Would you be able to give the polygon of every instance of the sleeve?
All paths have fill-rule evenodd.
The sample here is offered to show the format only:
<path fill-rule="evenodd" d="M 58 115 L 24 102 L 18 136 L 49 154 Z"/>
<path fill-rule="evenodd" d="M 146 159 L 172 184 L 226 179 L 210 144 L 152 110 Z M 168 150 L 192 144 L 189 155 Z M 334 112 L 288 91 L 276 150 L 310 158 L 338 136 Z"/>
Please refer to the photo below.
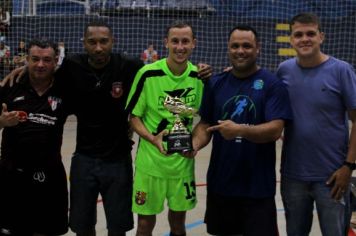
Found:
<path fill-rule="evenodd" d="M 351 110 L 356 109 L 356 77 L 354 69 L 350 64 L 346 63 L 346 65 L 342 71 L 341 70 L 342 91 L 342 95 L 345 105 L 348 110 Z"/>
<path fill-rule="evenodd" d="M 142 78 L 142 70 L 139 70 L 136 75 L 132 84 L 127 101 L 126 106 L 126 110 L 133 115 L 141 117 L 143 114 L 145 110 L 145 102 L 144 85 L 144 81 Z"/>
<path fill-rule="evenodd" d="M 71 66 L 71 61 L 65 58 L 64 58 L 62 63 L 55 73 L 55 85 L 57 89 L 57 90 L 61 91 L 62 98 L 63 98 L 66 105 L 66 109 L 68 113 L 69 114 L 73 114 L 75 109 L 75 103 L 72 101 L 75 101 L 75 85 L 72 83 L 76 80 L 72 79 Z"/>
<path fill-rule="evenodd" d="M 276 73 L 277 79 L 278 77 L 281 81 L 282 79 L 282 82 L 286 84 L 285 77 L 285 72 L 284 74 L 285 68 L 284 70 L 285 66 L 284 65 L 283 67 L 284 63 L 283 61 L 282 63 L 280 63 L 277 69 L 275 75 Z"/>
<path fill-rule="evenodd" d="M 203 89 L 203 97 L 202 95 L 201 105 L 199 110 L 199 114 L 202 120 L 203 121 L 207 123 L 212 124 L 214 123 L 214 119 L 213 115 L 214 113 L 213 111 L 215 106 L 214 103 L 214 96 L 213 92 L 214 88 L 214 82 L 213 77 L 212 79 L 208 81 L 205 85 Z"/>
<path fill-rule="evenodd" d="M 290 105 L 290 101 L 288 93 L 286 86 L 282 81 L 277 78 L 276 78 L 271 85 L 268 91 L 267 90 L 266 98 L 265 117 L 266 121 L 270 121 L 278 119 L 289 120 L 293 119 L 292 118 L 292 114 Z"/>

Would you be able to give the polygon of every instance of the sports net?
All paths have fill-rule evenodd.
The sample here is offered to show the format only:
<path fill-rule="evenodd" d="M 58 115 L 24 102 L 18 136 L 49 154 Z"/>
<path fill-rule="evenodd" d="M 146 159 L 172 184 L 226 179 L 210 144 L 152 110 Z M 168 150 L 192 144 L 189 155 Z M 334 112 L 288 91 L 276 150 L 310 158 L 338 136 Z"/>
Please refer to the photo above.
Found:
<path fill-rule="evenodd" d="M 262 43 L 262 50 L 259 60 L 260 65 L 273 71 L 282 60 L 294 55 L 294 51 L 290 49 L 289 43 L 288 20 L 294 15 L 300 12 L 313 12 L 319 15 L 323 24 L 322 28 L 326 35 L 326 40 L 322 51 L 356 65 L 356 1 L 351 0 L 227 0 L 0 0 L 2 10 L 1 19 L 3 19 L 6 11 L 10 13 L 11 17 L 9 26 L 5 32 L 1 32 L 1 39 L 10 49 L 8 69 L 16 66 L 12 58 L 17 55 L 20 40 L 27 41 L 33 37 L 39 35 L 48 37 L 56 41 L 63 41 L 65 45 L 67 54 L 83 52 L 82 39 L 84 25 L 95 18 L 104 18 L 113 26 L 116 42 L 114 52 L 124 52 L 133 56 L 139 57 L 148 44 L 153 44 L 160 57 L 166 56 L 167 52 L 163 44 L 163 38 L 166 26 L 175 19 L 183 19 L 192 23 L 196 31 L 198 43 L 191 60 L 196 63 L 205 62 L 210 64 L 214 67 L 214 71 L 218 72 L 228 65 L 226 44 L 228 31 L 237 23 L 246 23 L 255 27 L 260 32 Z"/>

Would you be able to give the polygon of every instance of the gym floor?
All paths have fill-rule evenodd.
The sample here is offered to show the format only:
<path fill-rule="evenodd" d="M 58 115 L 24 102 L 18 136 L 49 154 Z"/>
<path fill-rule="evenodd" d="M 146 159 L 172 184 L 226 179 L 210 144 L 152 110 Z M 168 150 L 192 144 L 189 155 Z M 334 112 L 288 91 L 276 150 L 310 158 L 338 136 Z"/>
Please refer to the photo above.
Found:
<path fill-rule="evenodd" d="M 186 221 L 187 235 L 196 236 L 202 236 L 207 235 L 203 220 L 205 208 L 205 202 L 206 190 L 205 183 L 206 171 L 208 166 L 210 154 L 210 145 L 199 152 L 196 158 L 196 175 L 197 191 L 198 203 L 195 209 L 188 212 Z M 76 121 L 75 117 L 71 116 L 66 123 L 64 133 L 63 145 L 62 149 L 63 161 L 68 172 L 69 169 L 71 156 L 74 150 L 76 135 Z M 157 216 L 157 222 L 153 234 L 155 236 L 169 236 L 169 226 L 167 220 L 167 209 Z M 277 190 L 276 199 L 278 215 L 278 224 L 280 236 L 286 236 L 284 215 L 284 211 L 279 191 L 279 182 L 277 182 Z M 107 236 L 105 218 L 102 205 L 99 196 L 98 203 L 98 218 L 96 228 L 98 236 Z M 310 236 L 319 236 L 321 235 L 316 214 L 315 214 L 313 226 Z M 276 165 L 277 181 L 279 181 L 279 171 L 280 159 L 281 141 L 277 141 L 277 163 Z M 135 228 L 127 233 L 127 236 L 135 236 Z M 65 236 L 74 236 L 75 234 L 69 231 Z M 136 150 L 136 145 L 133 150 L 133 155 Z M 137 141 L 137 136 L 135 136 L 135 141 Z"/>

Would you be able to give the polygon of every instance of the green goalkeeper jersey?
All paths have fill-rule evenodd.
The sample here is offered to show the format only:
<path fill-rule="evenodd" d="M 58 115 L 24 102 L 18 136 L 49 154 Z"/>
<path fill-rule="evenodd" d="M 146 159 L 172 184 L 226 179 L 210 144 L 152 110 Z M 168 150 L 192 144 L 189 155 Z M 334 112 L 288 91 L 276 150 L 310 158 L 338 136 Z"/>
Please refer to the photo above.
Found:
<path fill-rule="evenodd" d="M 136 75 L 130 91 L 126 107 L 133 115 L 140 117 L 147 130 L 155 135 L 165 129 L 170 131 L 175 121 L 175 116 L 164 107 L 164 101 L 167 96 L 177 97 L 187 105 L 198 110 L 200 106 L 203 90 L 203 85 L 202 81 L 198 79 L 197 68 L 189 61 L 187 68 L 183 74 L 179 76 L 174 76 L 169 69 L 165 58 L 154 63 L 146 65 L 138 71 Z M 177 153 L 167 156 L 160 153 L 156 146 L 144 139 L 140 137 L 135 163 L 136 168 L 150 175 L 167 178 L 178 178 L 194 175 L 194 159 L 184 158 L 181 154 Z M 193 115 L 183 118 L 185 126 L 191 131 L 193 123 Z"/>

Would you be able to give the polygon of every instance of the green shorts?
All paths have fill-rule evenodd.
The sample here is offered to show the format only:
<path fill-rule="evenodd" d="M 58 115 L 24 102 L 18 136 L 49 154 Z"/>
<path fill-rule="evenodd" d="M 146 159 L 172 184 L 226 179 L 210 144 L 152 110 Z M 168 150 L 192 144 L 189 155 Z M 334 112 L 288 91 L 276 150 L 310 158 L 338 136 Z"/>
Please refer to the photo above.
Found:
<path fill-rule="evenodd" d="M 133 200 L 132 209 L 134 213 L 145 215 L 155 215 L 163 211 L 165 199 L 167 199 L 169 209 L 176 211 L 186 211 L 194 208 L 197 202 L 195 180 L 194 175 L 192 176 L 176 179 L 170 179 L 152 176 L 136 169 L 134 180 L 133 193 Z"/>

